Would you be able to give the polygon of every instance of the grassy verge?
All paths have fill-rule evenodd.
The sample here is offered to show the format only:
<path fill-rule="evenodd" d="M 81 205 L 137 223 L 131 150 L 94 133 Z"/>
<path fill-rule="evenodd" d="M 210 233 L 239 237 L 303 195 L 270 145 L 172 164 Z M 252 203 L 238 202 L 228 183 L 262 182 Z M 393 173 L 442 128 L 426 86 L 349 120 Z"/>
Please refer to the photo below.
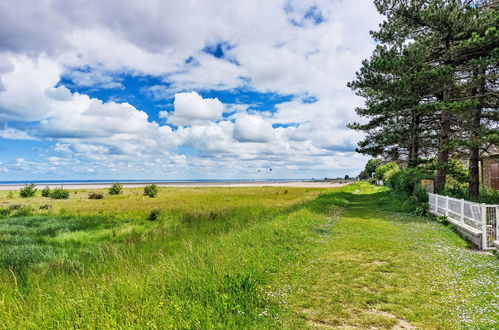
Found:
<path fill-rule="evenodd" d="M 498 276 L 499 263 L 494 256 L 478 253 L 468 248 L 468 244 L 450 228 L 424 218 L 400 212 L 407 208 L 382 188 L 364 186 L 345 197 L 349 202 L 342 215 L 315 254 L 306 265 L 293 268 L 280 283 L 291 288 L 288 303 L 292 312 L 287 320 L 287 324 L 293 327 L 376 327 L 389 328 L 393 327 L 406 328 L 410 327 L 442 329 L 471 328 L 496 328 L 499 324 L 499 280 Z"/>
<path fill-rule="evenodd" d="M 498 323 L 498 261 L 492 256 L 476 254 L 450 229 L 425 219 L 391 211 L 385 208 L 398 205 L 379 189 L 363 183 L 326 191 L 310 189 L 250 188 L 171 189 L 161 190 L 158 199 L 144 199 L 148 208 L 161 208 L 161 215 L 157 221 L 147 221 L 138 197 L 133 191 L 124 196 L 97 201 L 78 199 L 54 202 L 55 214 L 0 219 L 0 327 L 9 328 L 219 328 L 237 328 L 368 327 L 416 326 L 424 328 L 492 327 Z M 57 208 L 68 210 L 62 216 Z"/>

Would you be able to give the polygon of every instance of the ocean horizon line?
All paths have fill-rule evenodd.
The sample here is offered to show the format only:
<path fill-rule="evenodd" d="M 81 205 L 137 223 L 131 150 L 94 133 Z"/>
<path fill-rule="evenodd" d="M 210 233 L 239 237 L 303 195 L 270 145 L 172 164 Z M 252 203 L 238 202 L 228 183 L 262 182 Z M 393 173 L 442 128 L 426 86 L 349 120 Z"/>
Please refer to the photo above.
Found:
<path fill-rule="evenodd" d="M 125 183 L 178 183 L 187 182 L 191 183 L 200 182 L 268 182 L 291 181 L 298 181 L 321 180 L 318 178 L 271 178 L 273 179 L 265 178 L 259 179 L 176 179 L 172 180 L 162 179 L 109 179 L 83 180 L 79 179 L 59 180 L 0 180 L 0 185 L 27 184 L 33 183 L 36 184 L 69 184 L 92 183 L 112 183 L 116 182 Z"/>

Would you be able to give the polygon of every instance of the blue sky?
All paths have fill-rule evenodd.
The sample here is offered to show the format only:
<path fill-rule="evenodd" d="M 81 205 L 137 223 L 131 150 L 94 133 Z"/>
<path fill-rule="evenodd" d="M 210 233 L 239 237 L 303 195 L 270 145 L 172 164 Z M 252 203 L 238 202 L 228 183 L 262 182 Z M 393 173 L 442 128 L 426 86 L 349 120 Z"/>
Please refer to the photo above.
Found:
<path fill-rule="evenodd" d="M 0 35 L 0 180 L 89 179 L 159 179 L 316 178 L 358 174 L 366 159 L 354 152 L 356 143 L 362 136 L 347 129 L 345 124 L 358 120 L 353 110 L 363 102 L 346 88 L 346 83 L 353 79 L 362 59 L 367 58 L 375 45 L 368 34 L 381 21 L 371 1 L 310 0 L 296 1 L 150 1 L 101 1 L 97 2 L 50 0 L 37 5 L 7 0 L 0 3 L 0 21 L 4 22 Z"/>

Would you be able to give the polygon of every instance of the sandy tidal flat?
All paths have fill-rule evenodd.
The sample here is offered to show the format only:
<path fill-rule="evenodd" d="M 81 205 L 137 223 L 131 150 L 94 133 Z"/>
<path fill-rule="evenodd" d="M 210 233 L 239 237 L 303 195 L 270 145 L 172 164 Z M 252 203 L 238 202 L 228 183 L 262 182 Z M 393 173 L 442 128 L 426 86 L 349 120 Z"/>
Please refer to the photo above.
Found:
<path fill-rule="evenodd" d="M 151 184 L 155 184 L 161 187 L 263 187 L 267 186 L 272 187 L 292 187 L 315 188 L 328 188 L 339 187 L 349 184 L 347 183 L 328 182 L 322 181 L 318 182 L 312 181 L 237 181 L 221 182 L 217 181 L 205 182 L 187 182 L 144 182 L 122 183 L 124 188 L 128 188 L 143 187 Z M 112 185 L 112 181 L 108 183 L 70 183 L 62 185 L 66 189 L 103 189 L 108 188 Z M 24 184 L 0 184 L 0 190 L 18 190 L 24 186 Z M 52 184 L 37 184 L 38 188 L 42 188 L 48 186 L 51 188 L 60 188 L 61 184 Z"/>

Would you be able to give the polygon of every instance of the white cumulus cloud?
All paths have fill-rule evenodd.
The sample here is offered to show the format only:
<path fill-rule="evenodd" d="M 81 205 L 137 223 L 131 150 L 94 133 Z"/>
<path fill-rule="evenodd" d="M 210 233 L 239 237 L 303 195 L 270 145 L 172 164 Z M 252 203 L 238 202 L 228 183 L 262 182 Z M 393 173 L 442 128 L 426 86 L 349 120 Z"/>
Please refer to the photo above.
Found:
<path fill-rule="evenodd" d="M 174 105 L 174 110 L 173 114 L 169 115 L 162 111 L 162 116 L 168 119 L 169 122 L 178 126 L 183 126 L 204 124 L 221 119 L 224 108 L 223 104 L 216 98 L 204 98 L 196 92 L 187 92 L 183 93 L 179 93 L 175 94 Z"/>
<path fill-rule="evenodd" d="M 268 142 L 272 141 L 274 137 L 272 125 L 269 121 L 264 120 L 262 117 L 255 115 L 246 115 L 241 117 L 236 120 L 236 124 L 234 130 L 234 135 L 235 139 L 241 142 Z"/>

